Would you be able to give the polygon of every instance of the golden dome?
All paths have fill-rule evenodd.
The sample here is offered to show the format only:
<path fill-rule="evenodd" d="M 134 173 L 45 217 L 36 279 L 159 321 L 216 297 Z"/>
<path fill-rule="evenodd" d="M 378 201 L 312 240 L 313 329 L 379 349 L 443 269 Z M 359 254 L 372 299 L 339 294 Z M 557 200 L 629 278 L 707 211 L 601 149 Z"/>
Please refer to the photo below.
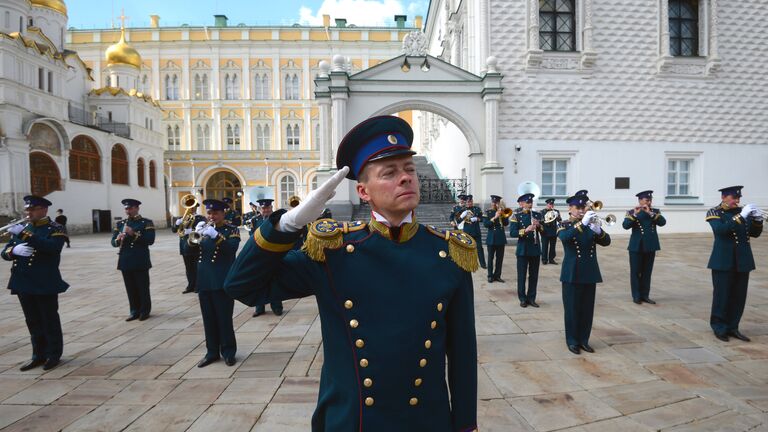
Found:
<path fill-rule="evenodd" d="M 125 33 L 124 29 L 121 29 L 121 34 L 120 39 L 117 43 L 110 46 L 105 52 L 105 56 L 108 66 L 117 65 L 128 65 L 140 69 L 142 62 L 141 57 L 138 52 L 125 41 Z"/>
<path fill-rule="evenodd" d="M 64 15 L 67 15 L 67 8 L 63 0 L 31 0 L 31 4 L 35 7 L 43 7 L 57 11 Z"/>

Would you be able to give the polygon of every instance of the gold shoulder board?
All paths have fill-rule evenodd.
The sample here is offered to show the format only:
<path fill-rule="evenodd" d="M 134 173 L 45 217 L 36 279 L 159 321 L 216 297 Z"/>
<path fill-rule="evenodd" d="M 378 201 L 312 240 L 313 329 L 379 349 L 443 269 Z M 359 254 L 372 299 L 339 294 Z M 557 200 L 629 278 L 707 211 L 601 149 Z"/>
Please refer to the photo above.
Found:
<path fill-rule="evenodd" d="M 348 222 L 341 222 L 331 219 L 321 219 L 309 224 L 308 229 L 307 237 L 301 249 L 313 260 L 319 262 L 324 262 L 326 258 L 324 253 L 325 249 L 339 249 L 343 244 L 343 234 L 351 232 L 360 231 L 366 227 L 366 223 L 360 221 Z"/>
<path fill-rule="evenodd" d="M 479 265 L 476 248 L 478 247 L 477 242 L 469 235 L 462 231 L 455 230 L 449 231 L 440 230 L 432 226 L 427 226 L 428 232 L 447 241 L 449 253 L 451 260 L 464 270 L 468 272 L 473 272 L 479 269 Z"/>

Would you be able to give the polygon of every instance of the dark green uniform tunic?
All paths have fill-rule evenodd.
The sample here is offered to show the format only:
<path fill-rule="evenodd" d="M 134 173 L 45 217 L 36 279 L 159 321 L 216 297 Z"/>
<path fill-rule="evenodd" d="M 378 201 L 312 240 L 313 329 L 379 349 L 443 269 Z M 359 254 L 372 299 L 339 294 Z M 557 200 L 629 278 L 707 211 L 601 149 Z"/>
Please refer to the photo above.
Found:
<path fill-rule="evenodd" d="M 540 224 L 539 229 L 526 233 L 525 231 L 532 223 L 533 218 L 541 222 L 541 214 L 534 211 L 522 210 L 513 214 L 510 220 L 510 236 L 518 239 L 516 250 L 517 268 L 517 284 L 519 301 L 524 303 L 535 302 L 537 292 L 537 288 L 541 250 L 541 241 L 540 234 L 543 228 Z M 526 275 L 528 275 L 528 289 L 526 293 Z"/>
<path fill-rule="evenodd" d="M 240 212 L 231 209 L 226 211 L 225 216 L 225 220 L 231 225 L 238 227 L 242 224 L 242 220 Z"/>
<path fill-rule="evenodd" d="M 625 230 L 631 229 L 631 235 L 628 247 L 630 263 L 630 281 L 633 300 L 637 301 L 649 298 L 651 279 L 656 251 L 660 250 L 660 244 L 656 227 L 665 225 L 666 221 L 659 209 L 651 208 L 653 216 L 643 211 L 634 216 L 634 209 L 627 211 L 622 225 Z"/>
<path fill-rule="evenodd" d="M 148 316 L 151 311 L 151 307 L 149 269 L 152 267 L 150 257 L 149 246 L 155 242 L 155 231 L 153 221 L 137 215 L 120 221 L 116 224 L 111 241 L 113 247 L 119 248 L 118 268 L 122 273 L 129 302 L 130 315 Z M 126 223 L 134 230 L 134 235 L 125 237 L 123 241 L 119 241 L 117 238 Z"/>
<path fill-rule="evenodd" d="M 462 229 L 474 239 L 478 246 L 477 251 L 480 267 L 486 268 L 485 255 L 482 246 L 482 242 L 481 223 L 483 219 L 483 212 L 478 206 L 473 206 L 468 208 L 464 207 L 455 214 L 455 221 L 458 226 L 463 220 L 459 217 L 466 209 L 472 212 L 473 217 L 478 218 L 474 223 L 470 220 L 464 222 Z"/>
<path fill-rule="evenodd" d="M 740 216 L 741 208 L 729 209 L 722 205 L 708 210 L 706 218 L 712 229 L 714 236 L 714 242 L 712 251 L 707 267 L 712 270 L 712 277 L 714 290 L 710 321 L 711 327 L 716 334 L 726 335 L 738 329 L 746 302 L 749 273 L 756 268 L 749 239 L 761 236 L 763 228 L 763 221 L 750 217 L 745 219 Z"/>
<path fill-rule="evenodd" d="M 32 360 L 47 359 L 59 360 L 62 354 L 63 342 L 60 318 L 58 312 L 58 294 L 66 291 L 69 286 L 62 278 L 59 270 L 60 256 L 66 237 L 65 229 L 46 217 L 33 224 L 28 224 L 22 232 L 12 237 L 1 253 L 4 260 L 13 262 L 8 287 L 12 294 L 18 296 L 30 335 L 33 351 Z M 15 245 L 26 243 L 35 250 L 29 257 L 13 255 L 12 251 Z"/>
<path fill-rule="evenodd" d="M 562 219 L 560 212 L 553 208 L 554 209 L 546 209 L 542 211 L 542 221 L 543 230 L 541 234 L 542 240 L 542 261 L 544 264 L 555 263 L 556 253 L 557 230 Z M 549 212 L 555 212 L 556 216 L 552 223 L 543 223 L 544 219 Z"/>
<path fill-rule="evenodd" d="M 196 214 L 187 221 L 177 226 L 173 224 L 172 231 L 179 235 L 179 251 L 183 258 L 186 276 L 188 283 L 185 291 L 192 291 L 196 292 L 197 268 L 197 260 L 199 253 L 199 247 L 188 243 L 189 235 L 184 233 L 186 229 L 190 229 L 194 230 L 199 222 L 205 222 L 206 218 L 201 215 Z"/>
<path fill-rule="evenodd" d="M 607 246 L 611 243 L 610 236 L 603 230 L 601 234 L 596 234 L 588 227 L 583 226 L 580 219 L 572 219 L 562 223 L 558 235 L 563 245 L 564 255 L 561 271 L 562 294 L 564 307 L 564 314 L 566 341 L 568 345 L 588 345 L 593 320 L 596 283 L 602 282 L 601 275 L 597 259 L 596 245 Z"/>
<path fill-rule="evenodd" d="M 392 230 L 378 222 L 343 223 L 325 219 L 312 224 L 305 251 L 292 250 L 299 233 L 278 232 L 274 227 L 283 211 L 279 211 L 250 238 L 230 271 L 225 287 L 229 295 L 249 305 L 314 295 L 318 304 L 322 327 L 324 359 L 317 407 L 311 423 L 313 432 L 468 431 L 476 429 L 477 359 L 471 274 L 453 261 L 477 264 L 474 247 L 472 238 L 458 231 L 448 233 L 425 227 L 414 222 Z M 447 358 L 448 379 L 444 376 Z"/>
<path fill-rule="evenodd" d="M 224 281 L 231 266 L 234 261 L 240 241 L 239 229 L 233 225 L 221 224 L 215 228 L 219 235 L 216 240 L 204 235 L 200 244 L 197 265 L 197 287 L 204 327 L 207 352 L 206 357 L 217 358 L 221 355 L 226 358 L 234 358 L 236 351 L 236 341 L 232 318 L 234 300 L 224 292 Z"/>
<path fill-rule="evenodd" d="M 500 217 L 495 220 L 491 220 L 496 214 L 495 210 L 489 209 L 486 212 L 483 222 L 487 229 L 486 243 L 488 251 L 487 273 L 489 278 L 496 279 L 500 278 L 501 274 L 505 248 L 507 241 L 504 227 L 508 226 L 510 220 L 504 217 Z"/>

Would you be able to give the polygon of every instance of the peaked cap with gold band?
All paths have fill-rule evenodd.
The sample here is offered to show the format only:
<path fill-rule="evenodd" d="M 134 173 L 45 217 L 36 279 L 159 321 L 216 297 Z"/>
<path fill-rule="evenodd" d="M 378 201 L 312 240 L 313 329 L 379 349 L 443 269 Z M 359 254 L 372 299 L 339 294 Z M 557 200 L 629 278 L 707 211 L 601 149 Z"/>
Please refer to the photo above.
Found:
<path fill-rule="evenodd" d="M 363 230 L 367 228 L 373 231 L 380 231 L 376 225 L 382 225 L 374 221 L 369 224 L 361 221 L 347 222 L 342 222 L 331 219 L 322 219 L 309 224 L 308 235 L 301 249 L 313 260 L 319 262 L 325 262 L 325 249 L 340 249 L 344 243 L 344 234 Z M 475 272 L 479 267 L 476 249 L 477 245 L 475 240 L 470 236 L 462 231 L 446 231 L 430 226 L 425 226 L 428 232 L 447 241 L 450 258 L 462 269 L 469 272 Z M 414 223 L 408 225 L 414 228 L 414 235 L 419 225 Z"/>

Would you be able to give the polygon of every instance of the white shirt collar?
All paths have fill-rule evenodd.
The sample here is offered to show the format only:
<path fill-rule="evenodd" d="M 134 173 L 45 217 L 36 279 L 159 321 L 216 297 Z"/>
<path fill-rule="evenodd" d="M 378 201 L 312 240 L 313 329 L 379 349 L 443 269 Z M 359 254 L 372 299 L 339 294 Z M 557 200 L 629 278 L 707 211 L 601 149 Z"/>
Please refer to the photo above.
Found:
<path fill-rule="evenodd" d="M 375 211 L 371 210 L 371 212 L 375 220 L 391 228 L 391 226 L 389 222 L 386 218 Z M 411 223 L 413 219 L 412 216 L 412 212 L 409 212 L 406 216 L 397 226 L 399 227 L 407 223 Z"/>

